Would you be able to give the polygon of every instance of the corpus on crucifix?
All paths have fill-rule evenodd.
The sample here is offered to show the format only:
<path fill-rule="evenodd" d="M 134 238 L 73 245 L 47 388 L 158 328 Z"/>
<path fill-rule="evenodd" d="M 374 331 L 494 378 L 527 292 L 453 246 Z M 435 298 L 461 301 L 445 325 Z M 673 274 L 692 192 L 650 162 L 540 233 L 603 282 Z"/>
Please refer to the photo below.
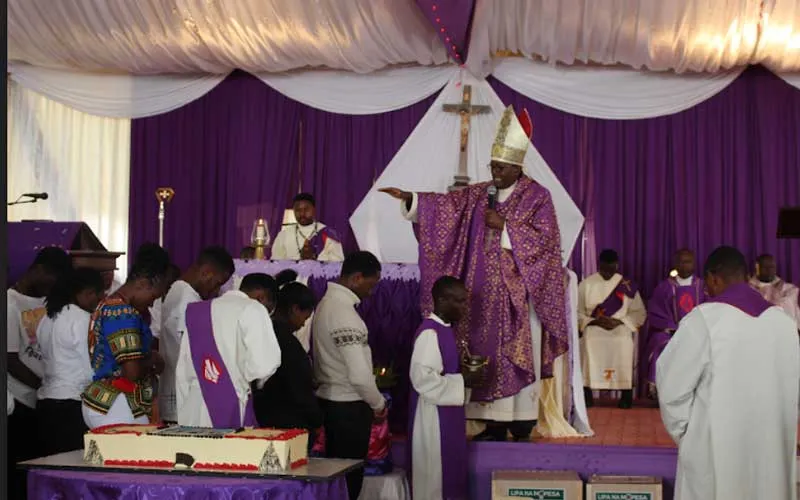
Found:
<path fill-rule="evenodd" d="M 462 102 L 458 104 L 443 104 L 443 111 L 453 113 L 459 113 L 461 120 L 459 154 L 459 167 L 457 175 L 454 178 L 454 183 L 449 189 L 451 190 L 460 189 L 469 185 L 470 179 L 467 172 L 467 147 L 469 135 L 471 119 L 471 115 L 487 113 L 491 110 L 490 106 L 482 105 L 474 105 L 471 101 L 472 87 L 469 85 L 464 85 L 462 93 Z"/>

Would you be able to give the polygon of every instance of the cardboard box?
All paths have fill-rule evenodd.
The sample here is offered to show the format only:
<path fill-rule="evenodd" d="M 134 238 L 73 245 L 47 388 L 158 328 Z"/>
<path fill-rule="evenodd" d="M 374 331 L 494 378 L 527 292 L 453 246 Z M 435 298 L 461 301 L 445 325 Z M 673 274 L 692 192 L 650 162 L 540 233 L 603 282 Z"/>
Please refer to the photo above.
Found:
<path fill-rule="evenodd" d="M 655 477 L 598 475 L 592 475 L 589 480 L 587 486 L 586 500 L 662 500 L 662 479 Z"/>
<path fill-rule="evenodd" d="M 582 500 L 583 483 L 577 473 L 572 471 L 495 471 L 492 475 L 492 500 L 513 500 L 524 498 L 539 500 Z"/>

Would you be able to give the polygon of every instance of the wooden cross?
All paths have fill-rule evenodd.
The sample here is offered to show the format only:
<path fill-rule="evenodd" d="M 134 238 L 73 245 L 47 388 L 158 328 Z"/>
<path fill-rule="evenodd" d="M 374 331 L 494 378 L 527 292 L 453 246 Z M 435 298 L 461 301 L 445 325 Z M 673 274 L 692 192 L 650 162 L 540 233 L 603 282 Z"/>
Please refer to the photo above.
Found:
<path fill-rule="evenodd" d="M 458 104 L 443 104 L 443 111 L 460 114 L 461 120 L 461 131 L 459 151 L 459 167 L 457 175 L 454 176 L 454 183 L 449 189 L 450 191 L 460 189 L 468 185 L 470 180 L 467 171 L 467 149 L 470 126 L 470 119 L 472 115 L 488 113 L 491 109 L 490 106 L 480 105 L 473 105 L 471 102 L 471 91 L 472 89 L 470 85 L 464 85 L 462 95 L 462 101 Z"/>

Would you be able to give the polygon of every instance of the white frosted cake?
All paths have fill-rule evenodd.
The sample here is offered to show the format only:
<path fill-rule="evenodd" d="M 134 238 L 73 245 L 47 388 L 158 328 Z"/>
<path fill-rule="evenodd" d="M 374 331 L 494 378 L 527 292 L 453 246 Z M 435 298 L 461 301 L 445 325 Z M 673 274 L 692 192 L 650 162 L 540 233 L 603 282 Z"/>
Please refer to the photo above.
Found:
<path fill-rule="evenodd" d="M 307 464 L 308 431 L 302 430 L 283 430 L 262 428 L 218 429 L 177 426 L 135 425 L 122 424 L 100 427 L 86 433 L 84 439 L 84 461 L 96 465 L 144 467 L 189 468 L 197 470 L 256 471 L 263 473 L 274 473 L 286 471 Z"/>

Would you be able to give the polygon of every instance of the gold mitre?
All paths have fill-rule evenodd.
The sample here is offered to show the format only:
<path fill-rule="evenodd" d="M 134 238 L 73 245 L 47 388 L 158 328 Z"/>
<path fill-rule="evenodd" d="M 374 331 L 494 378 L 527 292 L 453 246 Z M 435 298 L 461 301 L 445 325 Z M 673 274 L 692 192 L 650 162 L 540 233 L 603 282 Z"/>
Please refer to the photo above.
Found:
<path fill-rule="evenodd" d="M 491 151 L 491 160 L 516 165 L 522 167 L 524 164 L 524 159 L 531 138 L 532 124 L 527 110 L 523 110 L 519 118 L 516 116 L 512 106 L 508 106 L 505 110 L 498 125 L 496 136 L 493 143 Z"/>

